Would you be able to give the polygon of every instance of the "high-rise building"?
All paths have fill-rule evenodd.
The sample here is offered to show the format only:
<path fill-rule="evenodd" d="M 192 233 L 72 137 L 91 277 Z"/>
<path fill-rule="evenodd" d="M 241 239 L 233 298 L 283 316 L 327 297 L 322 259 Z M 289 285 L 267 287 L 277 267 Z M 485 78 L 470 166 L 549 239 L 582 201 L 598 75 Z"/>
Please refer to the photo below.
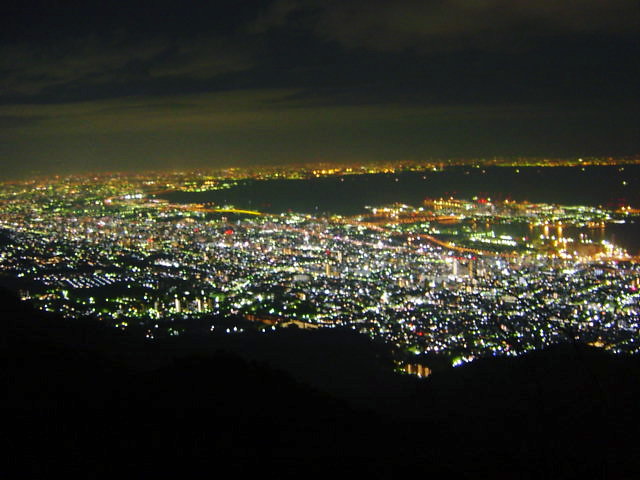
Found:
<path fill-rule="evenodd" d="M 325 274 L 328 278 L 329 277 L 332 275 L 331 267 L 331 264 L 328 262 L 326 262 L 325 265 Z"/>

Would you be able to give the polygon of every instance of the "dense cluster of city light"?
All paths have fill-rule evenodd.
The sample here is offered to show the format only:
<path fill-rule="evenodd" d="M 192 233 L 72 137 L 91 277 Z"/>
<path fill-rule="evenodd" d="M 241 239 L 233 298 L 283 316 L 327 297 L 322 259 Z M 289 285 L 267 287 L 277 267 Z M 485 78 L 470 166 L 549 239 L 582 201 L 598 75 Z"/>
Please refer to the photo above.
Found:
<path fill-rule="evenodd" d="M 640 346 L 640 264 L 623 250 L 607 242 L 596 242 L 581 233 L 575 238 L 563 233 L 563 228 L 604 227 L 636 213 L 629 208 L 618 212 L 590 207 L 531 204 L 485 199 L 432 199 L 419 206 L 397 205 L 371 207 L 368 213 L 356 217 L 324 216 L 290 213 L 268 215 L 224 206 L 173 204 L 156 196 L 161 191 L 230 188 L 244 173 L 219 174 L 185 173 L 56 178 L 3 184 L 0 193 L 0 227 L 5 238 L 0 244 L 0 274 L 17 281 L 23 297 L 41 309 L 74 318 L 92 317 L 125 329 L 138 328 L 149 338 L 178 334 L 205 320 L 213 332 L 239 333 L 244 329 L 268 330 L 293 326 L 304 328 L 348 327 L 389 344 L 395 351 L 414 355 L 445 354 L 456 364 L 491 355 L 517 355 L 556 343 L 575 339 L 619 353 L 638 353 Z M 495 225 L 521 225 L 528 232 L 520 236 L 495 233 Z M 216 328 L 220 319 L 234 319 L 238 322 Z M 406 371 L 428 372 L 418 363 Z"/>

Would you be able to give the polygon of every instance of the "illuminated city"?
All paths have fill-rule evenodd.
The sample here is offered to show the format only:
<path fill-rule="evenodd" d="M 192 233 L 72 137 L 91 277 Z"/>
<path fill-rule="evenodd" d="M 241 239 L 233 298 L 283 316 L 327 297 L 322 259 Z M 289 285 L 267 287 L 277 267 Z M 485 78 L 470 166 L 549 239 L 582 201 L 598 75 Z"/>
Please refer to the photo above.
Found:
<path fill-rule="evenodd" d="M 399 368 L 409 371 L 432 353 L 448 357 L 454 366 L 485 356 L 515 356 L 558 343 L 577 340 L 617 353 L 638 354 L 640 319 L 640 269 L 637 256 L 597 235 L 612 225 L 638 221 L 639 211 L 630 205 L 612 208 L 492 200 L 488 198 L 425 198 L 421 205 L 396 204 L 367 206 L 361 215 L 314 215 L 302 212 L 265 213 L 229 205 L 173 203 L 161 197 L 170 191 L 201 192 L 232 188 L 253 176 L 264 182 L 279 176 L 292 179 L 316 176 L 316 172 L 291 168 L 251 172 L 241 171 L 63 177 L 5 184 L 2 189 L 0 223 L 7 239 L 0 252 L 2 273 L 19 279 L 22 297 L 43 310 L 72 318 L 93 318 L 125 330 L 132 329 L 148 339 L 178 335 L 206 321 L 211 334 L 241 334 L 246 328 L 267 332 L 292 326 L 305 329 L 346 327 L 385 343 L 397 354 Z M 521 235 L 500 233 L 511 227 Z M 342 170 L 324 174 L 332 174 L 342 181 Z M 372 167 L 364 176 L 379 173 Z"/>
<path fill-rule="evenodd" d="M 303 475 L 451 479 L 631 479 L 640 472 L 640 124 L 640 3 L 636 0 L 313 0 L 127 1 L 11 0 L 3 3 L 0 42 L 0 317 L 6 394 L 0 403 L 9 417 L 7 467 L 21 478 L 105 478 L 231 474 L 238 477 Z"/>

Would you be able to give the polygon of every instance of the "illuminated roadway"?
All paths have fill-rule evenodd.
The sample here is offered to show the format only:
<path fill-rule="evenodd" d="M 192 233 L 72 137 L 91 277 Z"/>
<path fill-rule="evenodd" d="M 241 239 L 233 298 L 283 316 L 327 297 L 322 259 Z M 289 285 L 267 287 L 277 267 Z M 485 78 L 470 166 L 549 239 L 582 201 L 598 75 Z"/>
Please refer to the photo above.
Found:
<path fill-rule="evenodd" d="M 192 206 L 191 209 L 195 211 L 207 213 L 226 213 L 243 214 L 256 216 L 260 216 L 265 215 L 261 212 L 257 211 L 240 209 L 232 208 L 209 208 L 197 205 L 199 206 Z"/>

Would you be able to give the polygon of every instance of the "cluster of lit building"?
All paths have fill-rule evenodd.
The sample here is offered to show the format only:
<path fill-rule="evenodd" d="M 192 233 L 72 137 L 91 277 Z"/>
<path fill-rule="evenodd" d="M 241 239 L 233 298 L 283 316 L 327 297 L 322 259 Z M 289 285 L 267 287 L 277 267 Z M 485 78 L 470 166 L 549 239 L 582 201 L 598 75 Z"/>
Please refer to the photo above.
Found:
<path fill-rule="evenodd" d="M 244 210 L 173 204 L 157 198 L 153 193 L 171 189 L 194 190 L 231 187 L 234 177 L 175 173 L 158 175 L 107 175 L 88 178 L 62 178 L 3 185 L 0 197 L 0 228 L 5 238 L 0 245 L 0 274 L 16 280 L 23 297 L 42 309 L 70 317 L 93 317 L 122 328 L 142 330 L 148 338 L 178 334 L 206 320 L 214 332 L 218 318 L 237 319 L 238 325 L 221 331 L 232 333 L 248 328 L 275 329 L 293 325 L 303 328 L 350 328 L 386 342 L 396 350 L 414 355 L 447 354 L 457 364 L 490 355 L 516 355 L 574 338 L 619 353 L 638 353 L 640 346 L 640 265 L 618 247 L 603 245 L 585 255 L 565 244 L 589 244 L 586 238 L 563 242 L 562 227 L 617 221 L 615 214 L 598 208 L 520 204 L 482 199 L 464 200 L 449 199 L 429 200 L 417 208 L 398 205 L 372 208 L 370 214 L 356 217 L 319 217 L 294 213 L 266 215 Z M 536 232 L 537 238 L 523 239 L 479 232 L 476 224 L 510 223 L 523 223 Z M 403 368 L 410 373 L 428 376 L 429 368 L 414 360 Z M 459 229 L 456 239 L 443 230 Z"/>
<path fill-rule="evenodd" d="M 620 224 L 633 220 L 639 214 L 629 206 L 612 211 L 600 207 L 584 206 L 570 206 L 510 201 L 492 202 L 490 198 L 476 198 L 469 200 L 447 198 L 443 199 L 425 199 L 422 206 L 418 208 L 403 204 L 397 204 L 379 207 L 369 207 L 371 214 L 359 217 L 367 224 L 384 225 L 398 232 L 423 234 L 430 233 L 441 239 L 449 239 L 448 246 L 452 249 L 482 253 L 512 252 L 517 255 L 542 251 L 565 258 L 581 258 L 588 257 L 593 260 L 630 259 L 629 253 L 602 237 L 606 226 L 613 223 Z"/>

